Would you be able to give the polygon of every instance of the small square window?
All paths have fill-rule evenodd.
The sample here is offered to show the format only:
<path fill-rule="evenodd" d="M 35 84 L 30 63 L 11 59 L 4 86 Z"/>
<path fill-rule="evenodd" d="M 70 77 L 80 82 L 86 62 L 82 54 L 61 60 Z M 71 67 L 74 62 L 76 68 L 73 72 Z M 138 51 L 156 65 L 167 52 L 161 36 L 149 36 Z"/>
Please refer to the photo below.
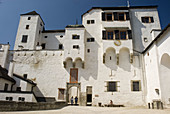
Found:
<path fill-rule="evenodd" d="M 48 36 L 44 36 L 44 38 L 48 38 Z"/>
<path fill-rule="evenodd" d="M 9 97 L 9 101 L 12 101 L 13 99 L 13 97 Z"/>
<path fill-rule="evenodd" d="M 90 53 L 90 49 L 87 49 L 87 52 Z"/>
<path fill-rule="evenodd" d="M 59 44 L 59 49 L 63 49 L 63 44 Z"/>
<path fill-rule="evenodd" d="M 22 41 L 20 42 L 24 43 L 28 43 L 27 42 L 28 35 L 23 35 L 22 37 Z"/>
<path fill-rule="evenodd" d="M 87 24 L 90 24 L 90 20 L 87 20 Z"/>
<path fill-rule="evenodd" d="M 31 20 L 31 17 L 28 17 L 28 20 Z"/>
<path fill-rule="evenodd" d="M 17 91 L 21 91 L 21 87 L 17 87 L 16 90 Z"/>
<path fill-rule="evenodd" d="M 6 97 L 6 100 L 9 100 L 9 97 Z"/>
<path fill-rule="evenodd" d="M 117 90 L 117 82 L 108 82 L 108 86 L 107 91 L 114 92 L 118 91 Z"/>
<path fill-rule="evenodd" d="M 29 25 L 26 25 L 26 29 L 29 29 Z"/>
<path fill-rule="evenodd" d="M 58 99 L 60 100 L 64 100 L 64 97 L 65 89 L 58 89 Z"/>
<path fill-rule="evenodd" d="M 93 20 L 91 20 L 91 24 L 94 24 L 96 22 Z"/>
<path fill-rule="evenodd" d="M 131 86 L 132 91 L 140 91 L 140 81 L 132 81 L 131 84 L 132 82 L 132 88 Z"/>
<path fill-rule="evenodd" d="M 72 39 L 80 39 L 80 35 L 72 35 Z"/>
<path fill-rule="evenodd" d="M 21 101 L 25 101 L 25 100 L 24 96 L 21 100 Z"/>
<path fill-rule="evenodd" d="M 44 48 L 45 50 L 46 45 L 47 44 L 43 43 L 41 45 L 43 50 Z"/>
<path fill-rule="evenodd" d="M 79 45 L 73 45 L 73 49 L 79 49 Z"/>
<path fill-rule="evenodd" d="M 63 38 L 63 35 L 60 35 L 60 38 Z"/>
<path fill-rule="evenodd" d="M 23 74 L 23 76 L 26 80 L 27 78 L 27 74 Z"/>

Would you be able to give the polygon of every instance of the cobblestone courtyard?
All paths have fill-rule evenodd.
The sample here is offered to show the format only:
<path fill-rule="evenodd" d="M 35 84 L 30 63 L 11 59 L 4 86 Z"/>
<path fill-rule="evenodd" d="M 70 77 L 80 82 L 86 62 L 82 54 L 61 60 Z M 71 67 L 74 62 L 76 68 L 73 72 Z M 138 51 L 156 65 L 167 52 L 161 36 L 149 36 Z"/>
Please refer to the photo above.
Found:
<path fill-rule="evenodd" d="M 159 110 L 155 109 L 136 108 L 132 108 L 128 107 L 120 108 L 98 107 L 92 107 L 76 106 L 68 106 L 61 109 L 55 110 L 36 111 L 29 111 L 13 112 L 0 112 L 0 114 L 170 114 L 170 109 Z"/>

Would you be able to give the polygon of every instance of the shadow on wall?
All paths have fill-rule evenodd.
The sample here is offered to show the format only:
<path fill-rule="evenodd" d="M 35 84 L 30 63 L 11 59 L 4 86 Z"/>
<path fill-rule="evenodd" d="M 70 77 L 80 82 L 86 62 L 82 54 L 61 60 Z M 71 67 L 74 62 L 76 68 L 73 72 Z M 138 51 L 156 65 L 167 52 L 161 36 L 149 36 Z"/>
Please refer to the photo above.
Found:
<path fill-rule="evenodd" d="M 106 53 L 105 58 L 105 65 L 112 70 L 115 70 L 116 71 L 118 67 L 117 66 L 117 62 L 116 53 L 114 48 L 111 47 L 107 49 L 105 55 Z"/>
<path fill-rule="evenodd" d="M 141 52 L 143 49 L 144 51 L 145 46 L 144 48 L 142 34 L 142 28 L 146 28 L 136 16 L 135 12 L 131 12 L 131 15 L 133 15 L 133 18 L 130 19 L 131 26 L 132 30 L 132 34 L 133 40 L 132 39 L 133 43 L 133 46 L 135 50 Z"/>
<path fill-rule="evenodd" d="M 121 48 L 119 52 L 119 67 L 121 68 L 125 71 L 126 71 L 130 72 L 131 70 L 130 56 L 130 52 L 128 48 Z"/>
<path fill-rule="evenodd" d="M 166 105 L 170 103 L 170 56 L 166 53 L 164 54 L 163 55 L 160 62 L 160 79 L 161 93 L 162 100 L 165 105 Z"/>
<path fill-rule="evenodd" d="M 33 88 L 33 93 L 38 103 L 39 102 L 46 102 L 46 100 L 43 94 L 38 87 L 39 86 L 37 86 Z"/>

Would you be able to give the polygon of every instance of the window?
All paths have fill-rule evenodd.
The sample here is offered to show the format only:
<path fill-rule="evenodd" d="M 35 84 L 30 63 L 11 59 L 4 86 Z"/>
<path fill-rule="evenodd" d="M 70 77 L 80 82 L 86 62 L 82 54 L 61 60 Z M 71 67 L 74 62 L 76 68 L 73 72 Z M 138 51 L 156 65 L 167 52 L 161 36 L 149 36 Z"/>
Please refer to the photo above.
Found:
<path fill-rule="evenodd" d="M 123 13 L 118 13 L 119 22 L 120 21 L 124 21 L 125 19 L 125 14 Z"/>
<path fill-rule="evenodd" d="M 8 84 L 6 83 L 5 82 L 4 91 L 8 91 Z"/>
<path fill-rule="evenodd" d="M 29 25 L 26 25 L 26 29 L 29 29 Z"/>
<path fill-rule="evenodd" d="M 46 45 L 47 44 L 43 43 L 41 45 L 43 50 L 44 48 L 45 50 Z"/>
<path fill-rule="evenodd" d="M 18 101 L 25 101 L 25 98 L 24 97 L 20 97 L 19 96 Z"/>
<path fill-rule="evenodd" d="M 153 17 L 141 17 L 142 22 L 145 23 L 153 23 L 154 21 Z"/>
<path fill-rule="evenodd" d="M 95 20 L 87 20 L 87 24 L 94 24 L 95 22 Z"/>
<path fill-rule="evenodd" d="M 63 49 L 63 44 L 59 44 L 59 49 Z"/>
<path fill-rule="evenodd" d="M 90 20 L 87 20 L 87 24 L 90 24 Z"/>
<path fill-rule="evenodd" d="M 23 76 L 26 80 L 27 78 L 27 74 L 23 74 Z"/>
<path fill-rule="evenodd" d="M 87 42 L 94 42 L 96 40 L 93 38 L 87 38 Z"/>
<path fill-rule="evenodd" d="M 60 35 L 60 38 L 63 38 L 63 35 Z"/>
<path fill-rule="evenodd" d="M 95 22 L 95 20 L 91 20 L 91 24 L 94 24 Z"/>
<path fill-rule="evenodd" d="M 73 49 L 79 49 L 79 45 L 73 45 Z"/>
<path fill-rule="evenodd" d="M 140 91 L 141 90 L 140 81 L 131 81 L 132 86 L 131 89 L 133 91 Z"/>
<path fill-rule="evenodd" d="M 28 17 L 28 20 L 31 20 L 31 17 Z"/>
<path fill-rule="evenodd" d="M 90 53 L 90 49 L 87 49 L 87 52 Z"/>
<path fill-rule="evenodd" d="M 17 87 L 16 90 L 17 91 L 21 91 L 21 87 Z"/>
<path fill-rule="evenodd" d="M 107 39 L 109 40 L 113 40 L 113 33 L 115 32 L 111 31 L 107 31 Z"/>
<path fill-rule="evenodd" d="M 112 13 L 106 13 L 106 17 L 107 21 L 112 21 L 113 20 L 113 16 Z"/>
<path fill-rule="evenodd" d="M 28 35 L 23 35 L 22 37 L 22 41 L 21 42 L 23 43 L 27 43 Z"/>
<path fill-rule="evenodd" d="M 72 39 L 79 39 L 80 37 L 80 35 L 72 35 Z"/>
<path fill-rule="evenodd" d="M 64 100 L 64 95 L 65 89 L 58 89 L 58 99 L 60 100 Z"/>
<path fill-rule="evenodd" d="M 48 36 L 44 36 L 44 38 L 48 38 Z"/>
<path fill-rule="evenodd" d="M 126 31 L 120 31 L 120 39 L 122 40 L 126 40 L 127 39 L 127 35 Z"/>
<path fill-rule="evenodd" d="M 130 12 L 105 12 L 107 13 L 103 12 L 102 15 L 102 21 L 123 21 L 130 20 L 129 13 Z"/>
<path fill-rule="evenodd" d="M 114 81 L 110 82 L 107 82 L 107 91 L 110 92 L 114 92 L 118 91 L 118 82 Z"/>
<path fill-rule="evenodd" d="M 106 40 L 123 40 L 132 39 L 131 30 L 123 30 L 125 31 L 121 30 L 122 31 L 118 30 L 111 30 L 113 31 L 110 30 L 108 31 L 103 31 L 103 38 L 101 39 Z"/>
<path fill-rule="evenodd" d="M 148 42 L 148 39 L 146 38 L 144 38 L 144 42 Z"/>

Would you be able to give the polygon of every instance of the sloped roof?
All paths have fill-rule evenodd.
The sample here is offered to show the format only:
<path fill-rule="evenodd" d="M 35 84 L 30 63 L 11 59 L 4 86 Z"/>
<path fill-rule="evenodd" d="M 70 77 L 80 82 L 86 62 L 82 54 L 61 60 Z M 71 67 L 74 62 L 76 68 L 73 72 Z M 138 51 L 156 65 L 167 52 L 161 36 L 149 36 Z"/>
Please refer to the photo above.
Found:
<path fill-rule="evenodd" d="M 41 19 L 44 25 L 45 25 L 44 21 L 43 20 L 40 15 L 40 13 L 39 15 L 36 11 L 32 11 L 24 14 L 20 14 L 20 16 L 27 15 L 38 15 Z"/>
<path fill-rule="evenodd" d="M 15 76 L 15 77 L 27 82 L 33 85 L 35 85 L 37 84 L 32 81 L 33 80 L 27 79 L 19 75 L 14 73 L 13 76 Z"/>
<path fill-rule="evenodd" d="M 14 83 L 16 83 L 16 82 L 12 77 L 8 76 L 8 70 L 4 68 L 1 67 L 1 64 L 0 66 L 0 78 L 2 78 L 6 80 L 10 81 Z"/>
<path fill-rule="evenodd" d="M 33 11 L 23 14 L 20 15 L 39 15 L 36 11 Z"/>

